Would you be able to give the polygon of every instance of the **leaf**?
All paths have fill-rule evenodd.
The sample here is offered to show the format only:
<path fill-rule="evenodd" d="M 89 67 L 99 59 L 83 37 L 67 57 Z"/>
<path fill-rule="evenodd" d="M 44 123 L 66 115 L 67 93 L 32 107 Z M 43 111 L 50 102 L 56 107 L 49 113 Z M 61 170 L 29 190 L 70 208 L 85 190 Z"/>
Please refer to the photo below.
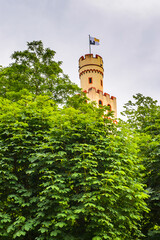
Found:
<path fill-rule="evenodd" d="M 53 236 L 57 237 L 55 236 L 59 235 L 57 234 L 61 232 L 58 230 L 54 230 L 56 231 L 52 231 L 50 234 L 51 238 Z"/>
<path fill-rule="evenodd" d="M 66 223 L 64 222 L 59 222 L 55 224 L 55 228 L 56 227 L 64 228 L 62 227 L 66 226 Z"/>
<path fill-rule="evenodd" d="M 25 236 L 26 234 L 26 232 L 21 230 L 20 230 L 13 235 L 14 240 L 16 237 Z"/>
<path fill-rule="evenodd" d="M 102 238 L 98 236 L 96 236 L 91 239 L 93 240 L 102 240 Z"/>
<path fill-rule="evenodd" d="M 48 229 L 46 228 L 41 227 L 38 231 L 42 232 L 40 233 L 48 232 Z"/>

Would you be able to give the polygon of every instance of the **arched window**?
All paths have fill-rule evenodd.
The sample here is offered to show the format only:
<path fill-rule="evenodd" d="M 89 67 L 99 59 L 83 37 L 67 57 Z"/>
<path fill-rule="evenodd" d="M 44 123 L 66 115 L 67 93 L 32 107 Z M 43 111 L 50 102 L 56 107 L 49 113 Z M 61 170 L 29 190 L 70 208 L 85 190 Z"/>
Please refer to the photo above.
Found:
<path fill-rule="evenodd" d="M 109 111 L 111 111 L 111 105 L 110 104 L 106 105 L 109 107 Z"/>
<path fill-rule="evenodd" d="M 102 100 L 99 100 L 99 105 L 102 105 L 103 107 L 103 103 Z"/>

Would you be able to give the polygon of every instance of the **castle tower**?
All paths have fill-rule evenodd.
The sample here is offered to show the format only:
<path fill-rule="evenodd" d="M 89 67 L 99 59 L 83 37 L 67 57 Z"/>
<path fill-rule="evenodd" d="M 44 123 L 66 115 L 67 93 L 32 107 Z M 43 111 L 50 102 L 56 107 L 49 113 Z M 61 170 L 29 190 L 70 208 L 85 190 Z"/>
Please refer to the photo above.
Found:
<path fill-rule="evenodd" d="M 79 59 L 79 76 L 81 83 L 81 87 L 84 92 L 86 92 L 87 96 L 91 101 L 95 101 L 97 104 L 97 106 L 101 105 L 110 106 L 110 110 L 114 111 L 114 116 L 117 117 L 117 109 L 116 98 L 112 96 L 111 96 L 107 93 L 103 93 L 103 77 L 104 73 L 103 64 L 103 60 L 101 56 L 97 55 L 93 58 L 93 54 L 85 54 L 87 55 L 83 56 Z"/>

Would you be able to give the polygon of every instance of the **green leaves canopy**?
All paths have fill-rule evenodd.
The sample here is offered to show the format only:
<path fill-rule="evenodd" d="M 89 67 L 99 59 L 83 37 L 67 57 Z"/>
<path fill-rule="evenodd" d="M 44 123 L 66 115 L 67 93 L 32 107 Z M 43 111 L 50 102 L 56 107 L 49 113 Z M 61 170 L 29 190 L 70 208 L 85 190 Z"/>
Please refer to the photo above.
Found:
<path fill-rule="evenodd" d="M 54 101 L 47 96 L 39 96 L 35 98 L 30 95 L 16 102 L 11 102 L 9 99 L 0 98 L 0 156 L 1 160 L 0 169 L 0 235 L 2 239 L 10 240 L 15 239 L 45 240 L 54 239 L 64 240 L 71 239 L 80 240 L 90 239 L 94 240 L 107 239 L 113 239 L 117 240 L 126 239 L 139 239 L 141 234 L 139 224 L 143 211 L 148 211 L 144 200 L 147 196 L 144 191 L 141 181 L 142 164 L 137 158 L 137 150 L 136 140 L 130 138 L 129 133 L 119 126 L 119 131 L 109 118 L 101 117 L 103 109 L 97 109 L 92 107 L 81 110 L 70 108 L 58 109 Z"/>
<path fill-rule="evenodd" d="M 145 130 L 145 128 L 151 124 L 153 124 L 155 119 L 155 115 L 159 107 L 157 105 L 157 101 L 152 99 L 151 97 L 146 97 L 139 93 L 133 96 L 133 101 L 130 100 L 129 102 L 124 105 L 124 109 L 126 109 L 121 114 L 127 117 L 127 121 L 133 129 L 139 130 L 141 132 Z"/>
<path fill-rule="evenodd" d="M 141 94 L 138 94 L 132 97 L 134 101 L 129 101 L 125 106 L 125 110 L 123 113 L 127 118 L 127 120 L 129 127 L 135 130 L 139 133 L 139 146 L 140 150 L 139 154 L 143 159 L 143 163 L 146 169 L 146 175 L 145 182 L 150 193 L 150 197 L 148 200 L 148 205 L 151 210 L 149 214 L 145 216 L 145 220 L 142 227 L 145 234 L 149 240 L 156 240 L 160 238 L 160 106 L 158 105 L 156 100 L 154 100 L 150 97 L 146 97 Z"/>
<path fill-rule="evenodd" d="M 32 93 L 36 95 L 43 94 L 51 96 L 56 102 L 60 103 L 64 103 L 68 98 L 76 93 L 80 93 L 80 90 L 77 85 L 73 83 L 69 80 L 68 76 L 64 74 L 61 68 L 61 62 L 54 61 L 55 51 L 48 48 L 44 49 L 42 41 L 27 42 L 28 49 L 23 51 L 17 51 L 13 53 L 12 58 L 13 62 L 7 67 L 1 68 L 0 73 L 0 96 L 6 97 L 10 99 L 15 100 L 19 99 L 24 93 L 28 95 L 28 92 Z"/>

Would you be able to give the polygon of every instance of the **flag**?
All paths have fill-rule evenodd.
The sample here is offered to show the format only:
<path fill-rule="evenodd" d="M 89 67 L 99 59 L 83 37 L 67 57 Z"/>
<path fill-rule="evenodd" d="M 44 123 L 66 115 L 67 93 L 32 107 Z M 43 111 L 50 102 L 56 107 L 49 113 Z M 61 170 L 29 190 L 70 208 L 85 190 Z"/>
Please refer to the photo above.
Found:
<path fill-rule="evenodd" d="M 99 39 L 89 36 L 90 44 L 91 45 L 99 45 Z"/>

